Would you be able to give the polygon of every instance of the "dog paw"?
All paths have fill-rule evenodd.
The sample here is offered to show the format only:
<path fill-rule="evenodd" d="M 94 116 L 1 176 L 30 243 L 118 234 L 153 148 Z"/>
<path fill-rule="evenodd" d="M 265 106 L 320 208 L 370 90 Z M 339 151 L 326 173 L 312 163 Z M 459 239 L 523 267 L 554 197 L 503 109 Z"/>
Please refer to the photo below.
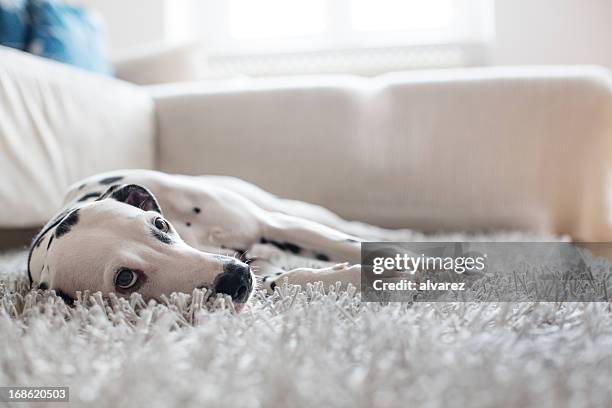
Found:
<path fill-rule="evenodd" d="M 280 272 L 272 275 L 268 275 L 264 276 L 263 277 L 261 281 L 261 288 L 265 290 L 268 294 L 270 294 L 274 293 L 275 287 L 281 283 L 282 283 L 282 277 L 285 273 Z"/>
<path fill-rule="evenodd" d="M 273 292 L 275 287 L 286 279 L 289 284 L 300 285 L 304 286 L 309 283 L 322 282 L 325 286 L 334 285 L 338 282 L 341 282 L 343 286 L 350 284 L 356 287 L 360 284 L 361 270 L 361 265 L 349 265 L 347 262 L 338 264 L 323 268 L 298 268 L 272 276 L 265 277 L 262 283 L 264 288 L 266 288 L 269 292 Z"/>

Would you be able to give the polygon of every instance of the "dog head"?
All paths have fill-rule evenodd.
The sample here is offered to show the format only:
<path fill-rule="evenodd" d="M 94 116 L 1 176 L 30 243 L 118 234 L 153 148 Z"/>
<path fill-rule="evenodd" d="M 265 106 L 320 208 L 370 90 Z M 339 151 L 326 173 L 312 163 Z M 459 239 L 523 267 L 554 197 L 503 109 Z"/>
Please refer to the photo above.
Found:
<path fill-rule="evenodd" d="M 142 294 L 145 299 L 158 299 L 161 295 L 176 292 L 191 293 L 194 288 L 209 288 L 215 292 L 230 295 L 236 305 L 242 305 L 247 301 L 253 289 L 254 279 L 249 266 L 233 258 L 200 251 L 186 244 L 163 214 L 158 202 L 152 193 L 142 186 L 132 184 L 111 187 L 94 202 L 83 203 L 63 212 L 49 222 L 33 241 L 28 258 L 28 272 L 32 287 L 55 290 L 68 304 L 73 301 L 76 291 L 90 290 L 127 296 L 134 292 Z"/>

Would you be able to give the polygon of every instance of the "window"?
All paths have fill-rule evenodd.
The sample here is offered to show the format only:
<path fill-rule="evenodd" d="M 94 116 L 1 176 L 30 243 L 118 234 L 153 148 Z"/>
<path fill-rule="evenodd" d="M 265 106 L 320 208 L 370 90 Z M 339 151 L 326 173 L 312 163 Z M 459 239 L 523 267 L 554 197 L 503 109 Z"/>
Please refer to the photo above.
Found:
<path fill-rule="evenodd" d="M 351 25 L 354 30 L 375 32 L 425 30 L 430 29 L 443 29 L 449 27 L 453 23 L 454 11 L 453 0 L 429 0 L 425 1 L 405 0 L 354 0 L 350 2 L 351 8 Z"/>
<path fill-rule="evenodd" d="M 229 26 L 230 37 L 238 41 L 251 41 L 261 39 L 269 39 L 316 35 L 324 32 L 327 26 L 325 0 L 310 0 L 306 1 L 286 0 L 228 0 L 229 7 L 227 15 Z"/>
<path fill-rule="evenodd" d="M 202 0 L 197 2 L 195 15 L 209 56 L 208 69 L 258 75 L 286 73 L 333 72 L 377 73 L 395 69 L 471 65 L 482 63 L 484 46 L 488 40 L 490 29 L 489 22 L 491 17 L 490 0 Z"/>

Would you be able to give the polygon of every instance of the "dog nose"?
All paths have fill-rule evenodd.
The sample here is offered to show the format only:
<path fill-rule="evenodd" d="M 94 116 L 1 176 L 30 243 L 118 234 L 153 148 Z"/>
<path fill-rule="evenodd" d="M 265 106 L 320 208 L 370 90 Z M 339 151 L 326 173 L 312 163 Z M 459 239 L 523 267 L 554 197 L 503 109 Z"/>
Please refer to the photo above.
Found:
<path fill-rule="evenodd" d="M 215 293 L 229 294 L 234 302 L 241 303 L 245 302 L 247 300 L 253 284 L 249 266 L 241 262 L 236 262 L 232 261 L 225 264 L 224 267 L 224 272 L 219 275 L 215 280 L 213 287 Z"/>

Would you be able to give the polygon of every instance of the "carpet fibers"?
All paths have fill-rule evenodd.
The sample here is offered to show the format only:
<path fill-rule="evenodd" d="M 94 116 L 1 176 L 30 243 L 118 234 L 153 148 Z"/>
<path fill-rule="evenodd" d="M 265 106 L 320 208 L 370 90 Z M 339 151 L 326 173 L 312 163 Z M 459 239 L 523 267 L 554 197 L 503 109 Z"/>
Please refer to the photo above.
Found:
<path fill-rule="evenodd" d="M 174 295 L 157 304 L 144 302 L 136 296 L 128 300 L 85 294 L 74 308 L 69 308 L 50 291 L 29 291 L 25 274 L 25 253 L 17 252 L 0 256 L 0 386 L 69 386 L 71 403 L 36 403 L 36 406 L 147 407 L 479 407 L 595 407 L 612 406 L 612 312 L 609 303 L 453 303 L 381 304 L 361 303 L 355 292 L 325 291 L 317 284 L 301 290 L 292 286 L 279 287 L 273 296 L 256 295 L 251 305 L 238 315 L 220 298 L 213 307 L 202 305 L 203 294 Z"/>

